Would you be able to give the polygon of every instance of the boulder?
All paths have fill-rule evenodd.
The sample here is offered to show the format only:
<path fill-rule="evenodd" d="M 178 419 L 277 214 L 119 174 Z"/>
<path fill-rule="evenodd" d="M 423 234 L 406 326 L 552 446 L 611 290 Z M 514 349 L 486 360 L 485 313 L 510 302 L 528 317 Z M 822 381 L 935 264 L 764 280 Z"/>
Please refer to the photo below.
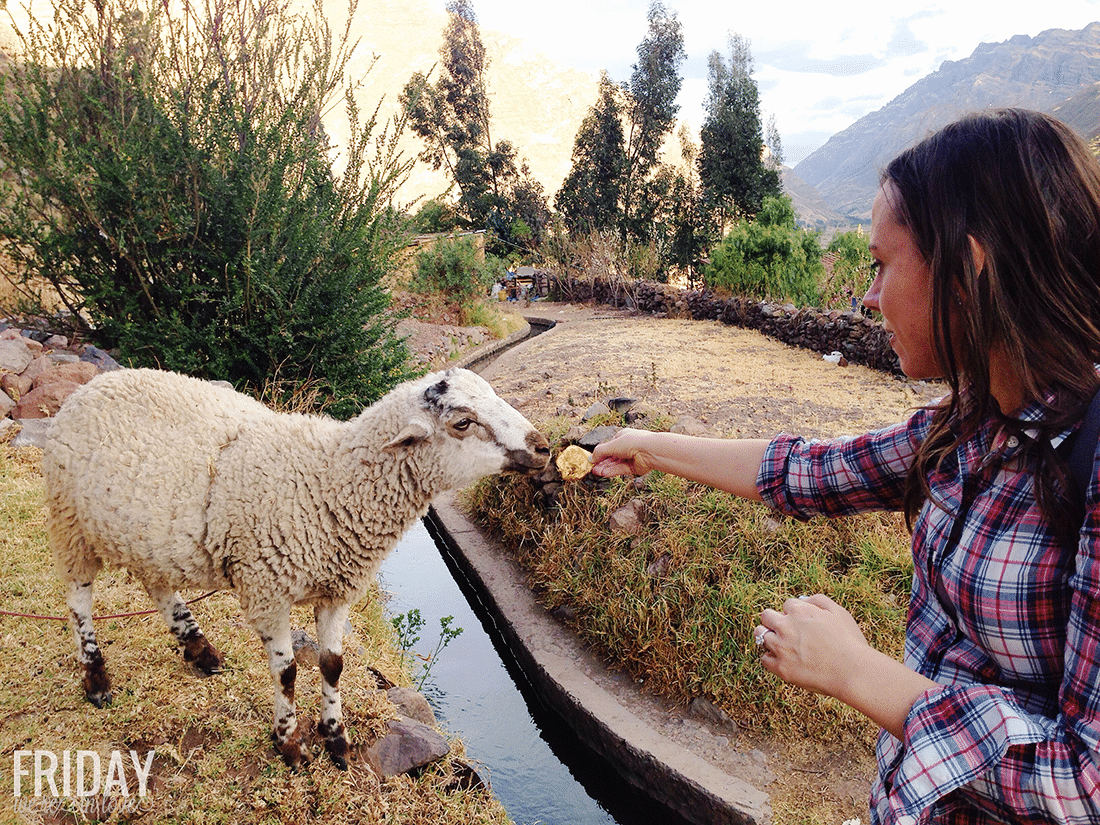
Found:
<path fill-rule="evenodd" d="M 394 704 L 402 715 L 420 723 L 431 726 L 437 722 L 428 700 L 420 693 L 411 687 L 393 687 L 386 691 L 388 700 Z"/>
<path fill-rule="evenodd" d="M 9 339 L 0 340 L 0 371 L 20 374 L 34 359 L 34 355 L 22 338 Z"/>
<path fill-rule="evenodd" d="M 60 381 L 68 381 L 78 385 L 86 383 L 97 375 L 99 371 L 93 363 L 76 360 L 78 361 L 57 364 L 41 372 L 33 381 L 33 388 L 42 387 Z"/>
<path fill-rule="evenodd" d="M 449 743 L 440 733 L 428 726 L 406 717 L 389 720 L 387 733 L 379 740 L 365 749 L 364 754 L 371 765 L 382 777 L 386 778 L 414 771 L 447 756 L 450 752 Z"/>
<path fill-rule="evenodd" d="M 28 419 L 54 417 L 63 403 L 80 385 L 74 382 L 66 380 L 59 380 L 33 389 L 19 400 L 11 413 L 13 419 Z"/>

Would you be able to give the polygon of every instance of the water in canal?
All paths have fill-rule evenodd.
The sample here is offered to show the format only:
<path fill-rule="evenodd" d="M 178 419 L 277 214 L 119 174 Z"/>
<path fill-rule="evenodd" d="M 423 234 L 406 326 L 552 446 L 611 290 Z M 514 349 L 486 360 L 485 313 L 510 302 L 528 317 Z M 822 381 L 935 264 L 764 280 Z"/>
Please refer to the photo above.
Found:
<path fill-rule="evenodd" d="M 425 621 L 416 650 L 426 655 L 436 645 L 442 616 L 454 616 L 453 626 L 464 630 L 438 657 L 424 690 L 443 726 L 465 741 L 468 758 L 491 783 L 494 795 L 501 801 L 512 820 L 520 825 L 652 825 L 677 822 L 677 818 L 624 785 L 603 762 L 578 745 L 564 725 L 533 696 L 493 628 L 493 620 L 472 594 L 470 604 L 425 526 L 418 522 L 382 566 L 379 580 L 390 598 L 386 609 L 391 617 L 417 608 Z"/>

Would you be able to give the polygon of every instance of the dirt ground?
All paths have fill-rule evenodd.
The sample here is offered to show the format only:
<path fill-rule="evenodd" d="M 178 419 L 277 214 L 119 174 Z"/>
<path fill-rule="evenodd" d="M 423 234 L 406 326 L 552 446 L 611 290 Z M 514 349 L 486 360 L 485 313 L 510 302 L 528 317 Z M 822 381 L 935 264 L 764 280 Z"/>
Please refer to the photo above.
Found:
<path fill-rule="evenodd" d="M 611 309 L 535 303 L 524 314 L 558 322 L 554 328 L 523 343 L 481 372 L 497 391 L 535 422 L 557 415 L 580 417 L 595 402 L 626 396 L 673 417 L 688 416 L 702 424 L 710 434 L 749 437 L 768 437 L 782 431 L 812 437 L 824 437 L 861 432 L 893 423 L 942 394 L 941 385 L 905 381 L 859 365 L 838 366 L 824 360 L 819 354 L 785 345 L 754 332 L 707 321 L 649 317 Z"/>

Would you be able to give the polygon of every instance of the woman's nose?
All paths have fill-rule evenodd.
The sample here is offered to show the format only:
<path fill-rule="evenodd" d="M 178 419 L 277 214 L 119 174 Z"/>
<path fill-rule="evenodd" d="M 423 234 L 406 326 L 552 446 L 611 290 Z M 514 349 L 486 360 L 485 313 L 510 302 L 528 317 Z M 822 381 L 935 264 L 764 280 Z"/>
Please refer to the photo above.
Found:
<path fill-rule="evenodd" d="M 872 283 L 863 297 L 862 304 L 870 310 L 880 311 L 879 301 L 881 290 L 881 274 L 877 273 Z"/>

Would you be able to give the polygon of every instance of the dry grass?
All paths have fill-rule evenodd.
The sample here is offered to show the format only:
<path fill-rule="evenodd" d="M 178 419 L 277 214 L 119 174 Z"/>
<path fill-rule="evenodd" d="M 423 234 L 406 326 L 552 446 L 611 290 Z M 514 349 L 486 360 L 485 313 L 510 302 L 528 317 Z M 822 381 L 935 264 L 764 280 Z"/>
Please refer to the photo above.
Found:
<path fill-rule="evenodd" d="M 746 730 L 787 738 L 811 737 L 820 742 L 872 742 L 875 730 L 858 715 L 837 703 L 785 686 L 761 668 L 752 633 L 760 611 L 798 594 L 824 592 L 853 612 L 874 646 L 900 655 L 911 568 L 907 535 L 896 517 L 885 515 L 805 523 L 777 518 L 763 507 L 675 477 L 653 474 L 641 490 L 631 479 L 567 484 L 555 507 L 546 508 L 528 478 L 504 477 L 481 482 L 470 501 L 479 519 L 499 532 L 530 572 L 544 603 L 552 609 L 567 604 L 576 630 L 614 662 L 660 694 L 682 704 L 702 695 L 722 706 Z M 607 516 L 632 499 L 642 500 L 648 526 L 637 536 L 611 532 Z"/>
<path fill-rule="evenodd" d="M 115 695 L 112 706 L 99 711 L 84 701 L 70 633 L 65 622 L 0 616 L 0 783 L 0 822 L 271 823 L 504 823 L 509 820 L 497 800 L 484 792 L 445 792 L 450 763 L 426 771 L 418 778 L 380 779 L 359 759 L 347 773 L 337 770 L 321 752 L 307 770 L 294 774 L 280 762 L 269 742 L 273 687 L 264 652 L 254 632 L 243 623 L 235 597 L 221 592 L 194 605 L 195 616 L 226 655 L 229 671 L 208 679 L 198 679 L 183 662 L 159 615 L 97 621 L 97 631 L 114 681 Z M 132 749 L 142 758 L 154 749 L 151 786 L 145 800 L 110 816 L 43 813 L 43 807 L 14 811 L 13 767 L 15 750 L 98 751 L 105 769 L 111 752 Z M 65 615 L 64 591 L 53 574 L 45 538 L 39 451 L 0 446 L 0 562 L 6 571 L 0 581 L 0 608 L 14 612 Z M 341 682 L 346 722 L 353 744 L 375 739 L 394 712 L 367 667 L 375 667 L 396 683 L 409 684 L 408 676 L 377 598 L 369 598 L 352 610 L 353 635 L 345 638 L 345 666 Z M 107 570 L 97 579 L 96 614 L 103 615 L 141 610 L 151 606 L 142 588 L 123 571 Z M 320 676 L 315 668 L 299 668 L 298 686 L 300 719 L 311 731 L 319 714 Z M 292 624 L 312 630 L 311 613 L 296 609 Z M 451 753 L 461 758 L 462 744 L 454 741 Z"/>

